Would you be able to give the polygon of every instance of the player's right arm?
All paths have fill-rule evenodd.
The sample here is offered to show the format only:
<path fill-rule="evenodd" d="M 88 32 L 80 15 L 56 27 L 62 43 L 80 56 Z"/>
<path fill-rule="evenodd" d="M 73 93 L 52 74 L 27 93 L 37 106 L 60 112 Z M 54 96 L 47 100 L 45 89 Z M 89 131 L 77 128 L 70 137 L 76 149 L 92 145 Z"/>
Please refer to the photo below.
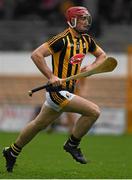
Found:
<path fill-rule="evenodd" d="M 44 76 L 48 79 L 49 83 L 50 83 L 56 86 L 61 84 L 61 82 L 59 78 L 53 74 L 49 67 L 47 65 L 45 59 L 45 57 L 52 55 L 52 53 L 49 48 L 48 43 L 44 43 L 35 50 L 33 52 L 31 56 L 31 58 L 37 67 Z"/>

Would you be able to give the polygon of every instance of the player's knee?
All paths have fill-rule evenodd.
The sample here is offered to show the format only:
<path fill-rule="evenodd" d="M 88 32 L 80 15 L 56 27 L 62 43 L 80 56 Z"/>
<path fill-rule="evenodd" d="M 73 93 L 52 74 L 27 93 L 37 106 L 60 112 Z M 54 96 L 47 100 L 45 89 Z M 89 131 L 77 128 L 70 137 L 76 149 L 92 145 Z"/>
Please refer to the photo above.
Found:
<path fill-rule="evenodd" d="M 99 118 L 100 114 L 100 110 L 98 106 L 96 104 L 91 112 L 91 113 L 90 117 L 91 115 L 95 121 L 96 120 Z"/>
<path fill-rule="evenodd" d="M 100 111 L 99 106 L 98 108 L 97 104 L 94 110 L 94 116 L 97 120 L 99 117 L 101 112 Z"/>

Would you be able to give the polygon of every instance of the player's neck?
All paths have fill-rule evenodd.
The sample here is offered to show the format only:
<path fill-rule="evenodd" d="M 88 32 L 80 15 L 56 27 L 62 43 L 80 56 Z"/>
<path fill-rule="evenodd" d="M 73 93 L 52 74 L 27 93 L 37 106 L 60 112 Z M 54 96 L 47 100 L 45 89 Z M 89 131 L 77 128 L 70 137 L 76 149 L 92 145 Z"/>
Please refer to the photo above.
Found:
<path fill-rule="evenodd" d="M 73 37 L 80 38 L 81 34 L 74 29 L 72 28 L 70 28 L 71 33 L 75 36 Z"/>

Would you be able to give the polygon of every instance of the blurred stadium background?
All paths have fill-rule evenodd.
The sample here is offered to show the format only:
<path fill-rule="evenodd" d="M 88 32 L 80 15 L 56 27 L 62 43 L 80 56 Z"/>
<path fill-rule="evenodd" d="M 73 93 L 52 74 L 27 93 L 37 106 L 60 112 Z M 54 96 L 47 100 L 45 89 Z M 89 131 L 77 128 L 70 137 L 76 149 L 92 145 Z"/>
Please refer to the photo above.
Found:
<path fill-rule="evenodd" d="M 46 82 L 44 78 L 30 59 L 31 52 L 38 46 L 49 38 L 63 30 L 67 26 L 64 17 L 64 13 L 67 8 L 73 5 L 82 5 L 87 6 L 91 13 L 93 18 L 93 23 L 89 33 L 95 38 L 99 45 L 104 48 L 108 55 L 113 56 L 118 59 L 118 67 L 114 72 L 107 74 L 95 76 L 86 79 L 85 83 L 81 89 L 81 95 L 91 100 L 99 105 L 103 112 L 100 118 L 91 131 L 91 133 L 107 133 L 122 134 L 128 132 L 132 132 L 132 64 L 132 37 L 131 33 L 132 27 L 132 0 L 104 0 L 106 1 L 98 0 L 68 0 L 64 1 L 58 0 L 11 0 L 0 0 L 0 87 L 0 131 L 19 131 L 31 119 L 35 109 L 42 104 L 45 97 L 43 91 L 36 93 L 32 98 L 28 97 L 27 91 Z M 50 67 L 50 57 L 46 59 Z"/>

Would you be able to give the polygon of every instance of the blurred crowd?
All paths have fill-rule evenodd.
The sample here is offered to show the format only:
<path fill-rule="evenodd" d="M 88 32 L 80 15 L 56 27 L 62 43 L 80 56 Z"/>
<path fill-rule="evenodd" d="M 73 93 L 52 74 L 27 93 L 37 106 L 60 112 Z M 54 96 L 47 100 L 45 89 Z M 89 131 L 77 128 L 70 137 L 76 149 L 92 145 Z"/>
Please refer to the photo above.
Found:
<path fill-rule="evenodd" d="M 65 1 L 57 0 L 10 0 L 0 0 L 0 19 L 15 20 L 36 20 L 44 20 L 49 22 L 50 21 L 54 22 L 54 20 L 62 20 L 64 14 L 66 9 L 71 6 L 77 5 L 83 5 L 83 0 L 63 0 Z"/>
<path fill-rule="evenodd" d="M 63 15 L 68 7 L 75 5 L 85 5 L 87 6 L 88 1 L 80 0 L 29 0 L 0 0 L 0 19 L 24 20 L 31 19 L 43 19 L 49 22 L 51 20 L 54 22 L 55 19 L 61 20 L 62 23 L 63 21 Z M 107 0 L 103 1 L 101 0 L 96 0 L 97 8 L 97 19 L 100 19 L 105 21 L 109 23 L 124 23 L 124 22 L 128 23 L 132 23 L 132 0 Z"/>
<path fill-rule="evenodd" d="M 98 13 L 97 13 L 100 17 L 100 19 L 105 21 L 110 24 L 117 24 L 124 23 L 128 24 L 132 23 L 132 0 L 109 0 L 101 1 L 103 0 L 98 0 Z"/>
<path fill-rule="evenodd" d="M 92 16 L 92 21 L 93 21 L 92 25 L 89 30 L 89 34 L 93 36 L 94 38 L 98 38 L 103 47 L 107 47 L 109 51 L 113 50 L 120 51 L 126 47 L 128 43 L 131 44 L 131 38 L 129 38 L 131 35 L 130 28 L 128 27 L 132 25 L 132 0 L 72 0 L 0 0 L 0 37 L 1 41 L 0 46 L 0 50 L 33 50 L 37 46 L 44 41 L 46 41 L 49 37 L 53 36 L 61 31 L 67 27 L 67 23 L 66 23 L 64 14 L 65 14 L 66 9 L 72 6 L 84 6 L 88 8 Z M 127 33 L 127 39 L 121 37 L 124 32 L 122 29 L 118 30 L 118 25 L 122 25 Z M 110 33 L 105 34 L 110 30 L 112 35 L 115 35 L 114 41 L 116 41 L 110 46 L 111 37 Z M 118 31 L 118 39 L 116 37 L 116 33 Z M 113 27 L 113 32 L 112 30 L 109 26 Z"/>

